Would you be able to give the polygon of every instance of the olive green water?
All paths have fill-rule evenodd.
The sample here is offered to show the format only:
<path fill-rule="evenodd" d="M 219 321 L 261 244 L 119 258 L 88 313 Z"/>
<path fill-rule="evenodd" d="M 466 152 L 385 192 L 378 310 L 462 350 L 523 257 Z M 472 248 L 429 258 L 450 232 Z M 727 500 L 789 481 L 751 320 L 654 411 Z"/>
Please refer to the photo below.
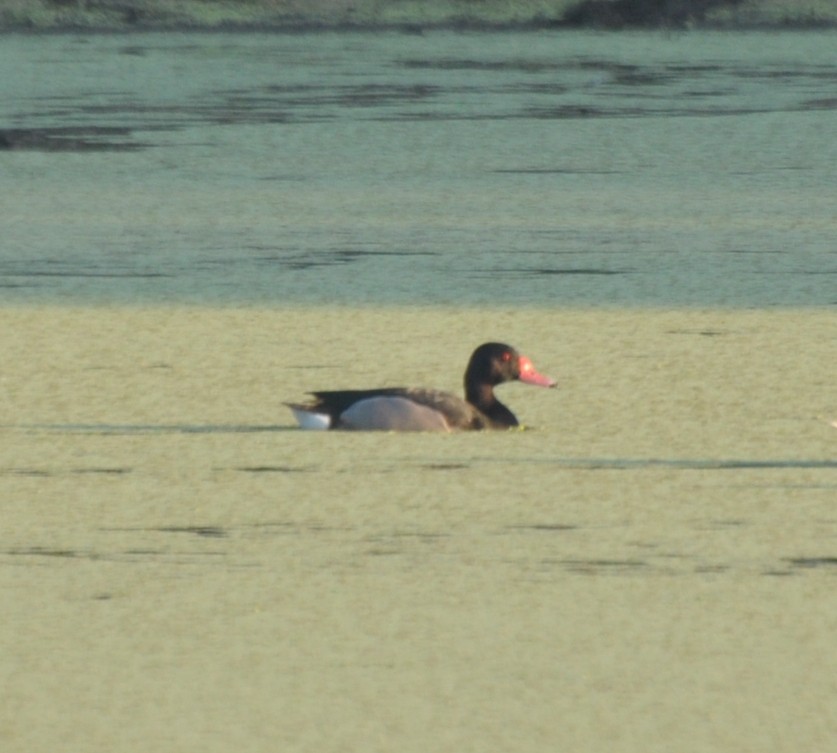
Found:
<path fill-rule="evenodd" d="M 4 750 L 381 750 L 774 750 L 825 749 L 837 728 L 834 712 L 837 435 L 831 373 L 836 338 L 829 312 L 794 312 L 333 309 L 243 310 L 26 307 L 2 313 L 3 368 L 0 583 L 5 612 L 0 643 L 5 680 L 0 727 Z M 501 394 L 530 430 L 457 436 L 299 432 L 281 403 L 321 385 L 417 382 L 457 389 L 468 339 L 487 331 L 516 343 L 561 382 L 556 392 L 508 384 Z M 404 329 L 413 331 L 412 348 L 403 348 Z"/>
<path fill-rule="evenodd" d="M 159 36 L 3 38 L 1 48 L 21 74 L 2 78 L 5 130 L 16 148 L 0 152 L 3 209 L 0 401 L 0 669 L 0 747 L 4 751 L 496 751 L 825 751 L 835 736 L 837 514 L 833 204 L 833 56 L 825 35 L 444 35 L 396 36 Z M 457 390 L 472 346 L 487 339 L 508 340 L 560 383 L 554 392 L 507 384 L 500 393 L 528 430 L 444 436 L 299 432 L 283 404 L 317 388 L 417 384 Z"/>

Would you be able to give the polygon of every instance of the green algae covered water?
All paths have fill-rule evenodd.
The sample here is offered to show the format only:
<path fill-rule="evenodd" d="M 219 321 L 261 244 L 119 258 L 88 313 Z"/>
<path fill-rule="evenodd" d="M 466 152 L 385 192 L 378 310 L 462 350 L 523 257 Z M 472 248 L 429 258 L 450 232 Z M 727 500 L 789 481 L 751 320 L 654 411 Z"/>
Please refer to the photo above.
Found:
<path fill-rule="evenodd" d="M 301 306 L 291 308 L 29 305 L 0 308 L 0 513 L 1 666 L 6 674 L 0 720 L 4 751 L 139 752 L 153 750 L 344 751 L 618 751 L 622 753 L 827 749 L 837 728 L 834 712 L 837 438 L 833 367 L 837 345 L 832 312 L 820 308 L 790 311 Z M 472 343 L 489 333 L 517 344 L 560 381 L 556 391 L 504 384 L 500 394 L 530 431 L 411 434 L 299 431 L 283 403 L 321 386 L 417 383 L 457 390 Z"/>
<path fill-rule="evenodd" d="M 834 698 L 837 550 L 835 155 L 836 66 L 829 34 L 357 34 L 0 36 L 0 607 L 0 750 L 144 753 L 154 750 L 425 753 L 583 751 L 680 753 L 827 750 L 837 736 Z M 299 431 L 285 405 L 313 389 L 413 384 L 458 391 L 472 347 L 493 339 L 511 342 L 560 383 L 548 392 L 510 383 L 499 389 L 527 431 L 411 435 Z"/>

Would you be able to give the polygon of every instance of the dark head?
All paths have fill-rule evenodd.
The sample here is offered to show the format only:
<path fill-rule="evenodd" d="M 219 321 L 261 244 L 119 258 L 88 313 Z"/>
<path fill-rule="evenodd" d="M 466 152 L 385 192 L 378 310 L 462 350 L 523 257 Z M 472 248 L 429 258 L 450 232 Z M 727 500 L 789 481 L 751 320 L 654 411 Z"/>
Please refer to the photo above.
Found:
<path fill-rule="evenodd" d="M 484 343 L 473 352 L 465 373 L 465 385 L 466 395 L 470 395 L 472 389 L 486 386 L 493 387 L 508 381 L 519 380 L 529 384 L 546 387 L 555 387 L 554 381 L 536 371 L 530 359 L 521 355 L 511 346 L 500 343 Z"/>
<path fill-rule="evenodd" d="M 489 422 L 492 427 L 497 428 L 518 425 L 514 414 L 495 397 L 494 388 L 499 384 L 516 380 L 541 387 L 554 387 L 555 383 L 550 378 L 538 373 L 530 360 L 508 345 L 501 343 L 485 343 L 474 351 L 465 371 L 465 399 L 478 410 Z"/>
<path fill-rule="evenodd" d="M 477 348 L 472 355 L 465 373 L 465 388 L 466 400 L 479 410 L 492 428 L 513 427 L 518 425 L 518 421 L 512 412 L 495 397 L 494 387 L 508 381 L 519 380 L 529 384 L 546 387 L 555 387 L 555 382 L 549 378 L 538 373 L 528 358 L 521 355 L 512 347 L 501 343 L 485 343 Z"/>

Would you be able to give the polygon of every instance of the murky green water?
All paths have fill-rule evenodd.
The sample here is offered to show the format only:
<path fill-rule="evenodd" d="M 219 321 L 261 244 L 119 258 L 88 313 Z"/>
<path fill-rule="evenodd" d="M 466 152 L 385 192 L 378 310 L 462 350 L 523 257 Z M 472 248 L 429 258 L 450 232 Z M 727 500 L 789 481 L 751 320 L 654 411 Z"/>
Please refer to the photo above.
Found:
<path fill-rule="evenodd" d="M 461 34 L 440 32 L 421 36 L 394 34 L 226 35 L 196 34 L 9 36 L 0 38 L 3 75 L 0 86 L 0 187 L 3 197 L 3 240 L 0 246 L 0 295 L 4 301 L 132 302 L 375 303 L 586 305 L 829 306 L 837 304 L 837 177 L 837 64 L 832 33 L 635 33 L 625 34 L 547 33 Z"/>
<path fill-rule="evenodd" d="M 837 305 L 834 36 L 825 34 L 437 34 L 426 35 L 150 35 L 0 37 L 0 298 L 1 306 L 0 437 L 0 596 L 5 609 L 0 645 L 6 688 L 0 710 L 3 751 L 484 751 L 825 750 L 834 739 L 835 414 L 833 310 L 764 311 L 765 307 Z M 411 383 L 457 390 L 470 348 L 488 337 L 511 341 L 561 381 L 560 391 L 508 390 L 508 403 L 533 431 L 428 435 L 297 432 L 283 403 L 316 388 Z M 757 307 L 759 311 L 652 308 L 687 305 Z"/>

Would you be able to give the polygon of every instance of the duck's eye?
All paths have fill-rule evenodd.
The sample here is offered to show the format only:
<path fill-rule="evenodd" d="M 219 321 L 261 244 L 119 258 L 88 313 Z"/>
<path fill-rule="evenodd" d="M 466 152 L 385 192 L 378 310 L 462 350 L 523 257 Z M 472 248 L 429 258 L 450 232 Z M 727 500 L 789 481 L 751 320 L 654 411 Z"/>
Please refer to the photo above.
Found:
<path fill-rule="evenodd" d="M 512 356 L 510 352 L 506 351 L 502 354 L 501 358 L 503 362 L 508 362 L 511 360 Z"/>

